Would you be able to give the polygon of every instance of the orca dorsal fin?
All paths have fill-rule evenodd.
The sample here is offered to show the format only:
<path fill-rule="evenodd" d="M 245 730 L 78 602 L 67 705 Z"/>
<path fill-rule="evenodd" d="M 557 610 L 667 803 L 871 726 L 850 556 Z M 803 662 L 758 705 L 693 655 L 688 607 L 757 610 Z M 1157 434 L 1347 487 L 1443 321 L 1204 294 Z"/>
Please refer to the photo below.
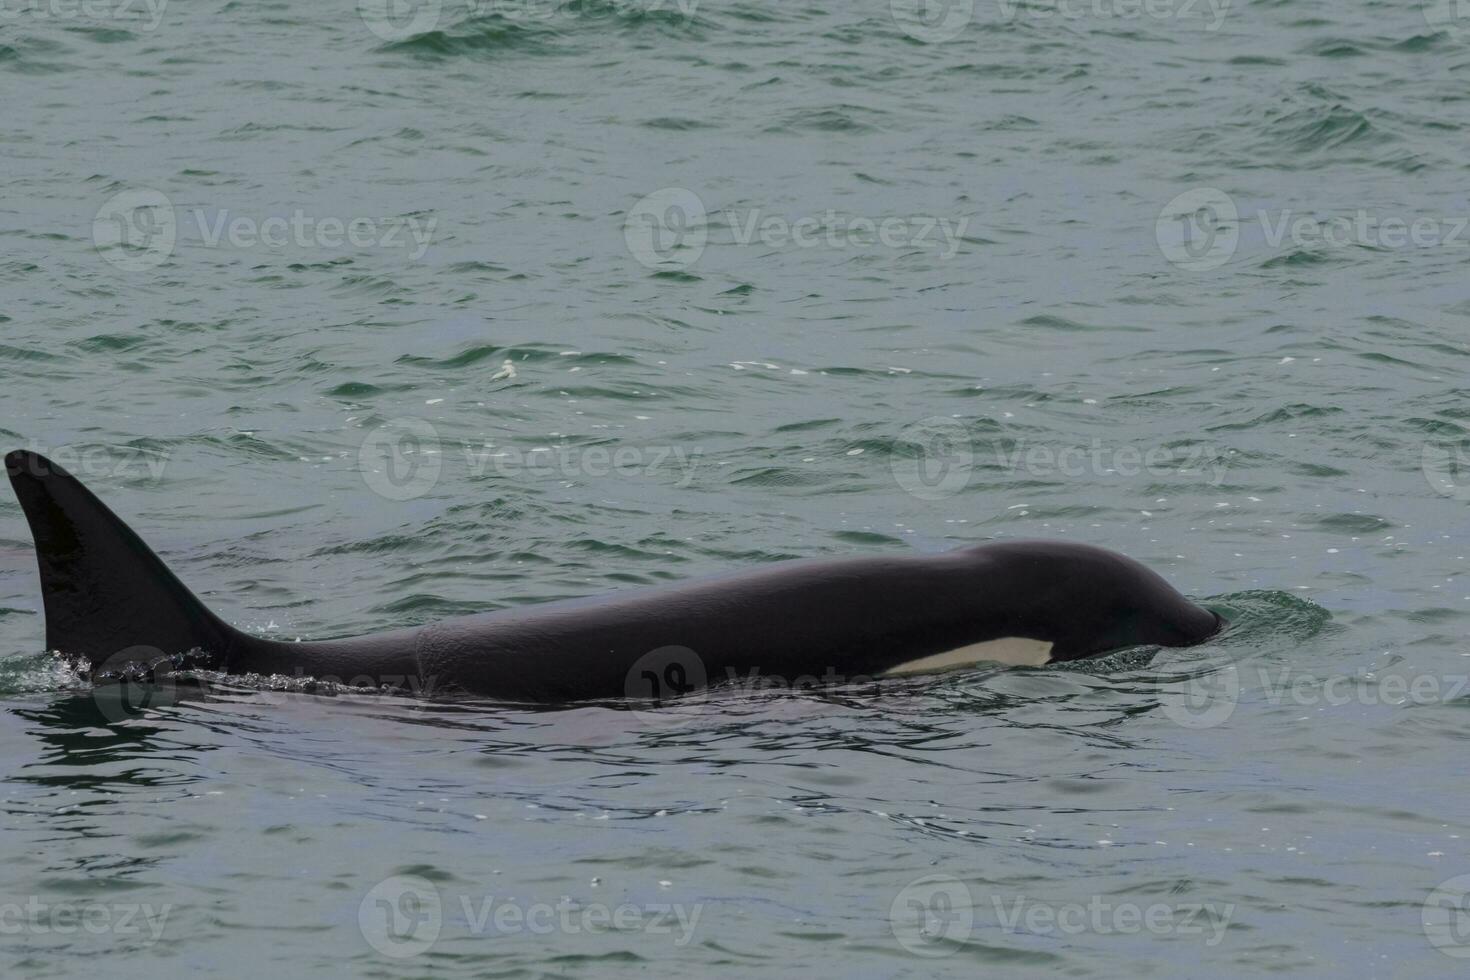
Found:
<path fill-rule="evenodd" d="M 29 451 L 13 451 L 5 456 L 6 470 L 32 530 L 40 574 L 46 622 L 46 648 L 89 661 L 92 667 L 122 665 L 123 661 L 142 660 L 199 650 L 227 657 L 235 631 L 209 611 L 174 575 L 135 532 L 69 473 L 43 456 Z"/>

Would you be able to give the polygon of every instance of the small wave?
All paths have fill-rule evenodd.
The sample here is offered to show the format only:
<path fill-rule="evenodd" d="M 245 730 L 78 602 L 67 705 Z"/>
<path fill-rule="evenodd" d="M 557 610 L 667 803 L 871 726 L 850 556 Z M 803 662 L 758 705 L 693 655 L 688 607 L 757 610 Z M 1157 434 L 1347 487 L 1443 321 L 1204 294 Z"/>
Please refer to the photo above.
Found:
<path fill-rule="evenodd" d="M 0 696 L 85 688 L 89 683 L 86 672 L 81 664 L 47 653 L 8 657 L 0 660 Z"/>
<path fill-rule="evenodd" d="M 508 52 L 540 54 L 550 51 L 554 29 L 544 21 L 515 19 L 496 14 L 468 18 L 449 29 L 434 29 L 403 40 L 386 43 L 378 49 L 386 53 L 408 55 L 423 60 L 444 60 L 456 57 L 489 57 Z"/>

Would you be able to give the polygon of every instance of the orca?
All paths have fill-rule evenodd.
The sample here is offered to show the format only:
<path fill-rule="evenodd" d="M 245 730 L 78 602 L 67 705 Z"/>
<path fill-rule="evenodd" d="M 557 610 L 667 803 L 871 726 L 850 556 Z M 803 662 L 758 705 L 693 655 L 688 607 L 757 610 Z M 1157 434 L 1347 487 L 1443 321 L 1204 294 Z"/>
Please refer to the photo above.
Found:
<path fill-rule="evenodd" d="M 1133 646 L 1181 647 L 1201 643 L 1224 626 L 1223 617 L 1190 601 L 1138 561 L 1100 547 L 1056 541 L 1005 540 L 923 555 L 886 555 L 778 562 L 731 574 L 585 600 L 548 602 L 358 637 L 292 642 L 274 640 L 235 629 L 204 606 L 132 530 L 75 478 L 40 454 L 18 450 L 5 455 L 6 469 L 32 531 L 38 561 L 49 651 L 86 663 L 95 680 L 143 678 L 185 670 L 215 670 L 231 675 L 284 675 L 437 695 L 475 695 L 520 702 L 555 703 L 633 698 L 658 700 L 743 677 L 840 683 L 952 669 L 986 661 L 1032 665 L 1078 660 Z"/>

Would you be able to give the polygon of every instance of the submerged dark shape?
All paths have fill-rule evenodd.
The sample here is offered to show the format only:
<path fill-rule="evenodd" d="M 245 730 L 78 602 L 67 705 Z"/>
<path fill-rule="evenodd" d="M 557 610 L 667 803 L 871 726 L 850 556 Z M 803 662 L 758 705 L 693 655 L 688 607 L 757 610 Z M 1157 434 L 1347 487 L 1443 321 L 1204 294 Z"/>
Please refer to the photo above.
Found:
<path fill-rule="evenodd" d="M 446 694 L 460 692 L 534 702 L 665 696 L 732 679 L 847 681 L 952 667 L 984 660 L 1037 663 L 1073 660 L 1137 645 L 1187 646 L 1204 641 L 1221 627 L 1221 617 L 1185 599 L 1157 574 L 1123 555 L 1087 545 L 1048 541 L 991 542 L 935 555 L 889 556 L 782 562 L 720 577 L 584 600 L 536 605 L 355 638 L 292 643 L 270 640 L 236 630 L 205 608 L 134 532 L 70 474 L 38 454 L 18 450 L 5 456 L 6 468 L 33 532 L 41 579 L 49 649 L 87 660 L 98 673 L 190 654 L 192 663 L 231 673 L 285 674 Z"/>

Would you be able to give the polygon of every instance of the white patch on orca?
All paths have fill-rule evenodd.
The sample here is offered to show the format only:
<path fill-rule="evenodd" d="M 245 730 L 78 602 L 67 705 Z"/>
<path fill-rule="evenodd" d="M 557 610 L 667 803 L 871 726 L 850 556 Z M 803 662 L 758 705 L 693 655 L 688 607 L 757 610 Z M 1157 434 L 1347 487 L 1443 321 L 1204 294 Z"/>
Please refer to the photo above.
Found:
<path fill-rule="evenodd" d="M 883 676 L 892 676 L 948 670 L 984 662 L 992 662 L 1016 666 L 1041 666 L 1050 662 L 1053 643 L 1029 638 L 1006 637 L 969 645 L 946 652 L 932 655 L 899 664 L 885 672 Z"/>

